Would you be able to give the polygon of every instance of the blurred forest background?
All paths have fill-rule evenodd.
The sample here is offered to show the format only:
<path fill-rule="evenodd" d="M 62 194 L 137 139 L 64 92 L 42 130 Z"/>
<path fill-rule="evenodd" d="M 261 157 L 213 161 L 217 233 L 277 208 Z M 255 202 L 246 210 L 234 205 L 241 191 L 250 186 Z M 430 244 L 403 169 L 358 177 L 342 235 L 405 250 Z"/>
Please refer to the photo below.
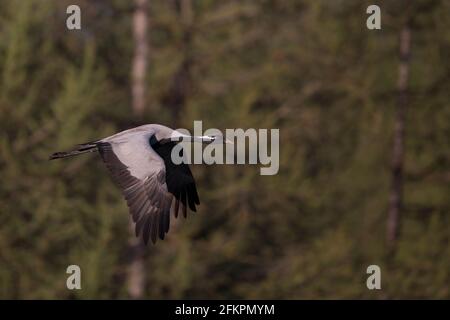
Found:
<path fill-rule="evenodd" d="M 284 1 L 108 0 L 0 0 L 0 298 L 76 298 L 80 299 L 135 298 L 266 298 L 289 299 L 356 298 L 378 299 L 401 298 L 450 298 L 449 138 L 450 134 L 450 0 L 387 1 L 313 0 Z M 158 123 L 191 129 L 194 120 L 203 120 L 205 128 L 280 128 L 280 172 L 274 176 L 259 176 L 259 166 L 242 165 L 192 166 L 202 203 L 197 213 L 173 223 L 167 239 L 143 249 L 132 242 L 127 206 L 96 153 L 63 161 L 47 162 L 49 154 L 141 124 Z M 66 289 L 66 267 L 72 263 L 82 267 L 82 291 Z M 373 263 L 382 267 L 382 290 L 368 290 L 366 268 Z M 366 29 L 367 6 L 375 3 L 381 7 L 382 30 Z M 81 30 L 66 30 L 67 6 L 74 3 L 81 7 Z"/>

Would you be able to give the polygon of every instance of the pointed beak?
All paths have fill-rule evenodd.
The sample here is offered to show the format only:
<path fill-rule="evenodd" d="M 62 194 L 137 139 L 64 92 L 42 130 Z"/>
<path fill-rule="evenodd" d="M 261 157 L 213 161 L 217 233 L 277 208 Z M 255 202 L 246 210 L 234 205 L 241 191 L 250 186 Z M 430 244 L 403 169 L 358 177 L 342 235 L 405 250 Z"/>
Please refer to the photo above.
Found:
<path fill-rule="evenodd" d="M 216 139 L 215 137 L 205 136 L 194 136 L 182 135 L 178 138 L 181 140 L 187 142 L 192 142 L 209 143 L 213 143 Z"/>
<path fill-rule="evenodd" d="M 172 141 L 176 141 L 178 142 L 182 141 L 187 142 L 198 142 L 207 143 L 234 144 L 233 142 L 221 135 L 215 136 L 192 136 L 186 135 L 176 131 L 175 130 L 172 134 L 171 139 Z"/>

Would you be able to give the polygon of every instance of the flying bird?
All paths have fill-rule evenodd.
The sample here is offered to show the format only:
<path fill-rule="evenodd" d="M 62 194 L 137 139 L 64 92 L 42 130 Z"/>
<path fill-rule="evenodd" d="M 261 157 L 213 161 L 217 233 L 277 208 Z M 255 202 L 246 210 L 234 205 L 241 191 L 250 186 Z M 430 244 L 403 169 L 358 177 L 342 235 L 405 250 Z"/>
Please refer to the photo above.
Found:
<path fill-rule="evenodd" d="M 171 211 L 177 219 L 180 211 L 186 218 L 188 206 L 191 211 L 196 212 L 196 207 L 200 202 L 194 178 L 188 165 L 184 163 L 176 164 L 172 161 L 171 155 L 174 147 L 181 141 L 211 143 L 215 141 L 226 143 L 231 142 L 217 136 L 189 136 L 165 126 L 156 124 L 148 124 L 120 132 L 106 138 L 78 145 L 74 150 L 66 152 L 55 152 L 50 156 L 49 160 L 64 158 L 92 152 L 99 152 L 114 181 L 121 190 L 129 208 L 130 213 L 135 224 L 135 232 L 137 237 L 141 235 L 145 244 L 150 240 L 155 243 L 158 236 L 162 241 L 169 230 Z M 182 147 L 179 155 L 183 157 Z"/>

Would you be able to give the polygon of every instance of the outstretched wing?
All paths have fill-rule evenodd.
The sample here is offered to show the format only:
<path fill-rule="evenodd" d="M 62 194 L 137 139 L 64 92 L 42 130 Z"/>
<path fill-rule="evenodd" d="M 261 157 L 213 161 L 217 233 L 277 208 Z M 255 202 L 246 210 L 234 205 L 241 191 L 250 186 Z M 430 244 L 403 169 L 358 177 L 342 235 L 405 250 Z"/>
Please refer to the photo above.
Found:
<path fill-rule="evenodd" d="M 150 237 L 154 244 L 157 238 L 164 239 L 165 234 L 168 232 L 170 223 L 170 211 L 173 198 L 173 195 L 169 193 L 165 181 L 165 166 L 163 161 L 152 149 L 148 143 L 139 139 L 135 139 L 125 142 L 118 143 L 110 142 L 101 142 L 97 144 L 100 153 L 116 184 L 120 187 L 129 207 L 130 213 L 136 225 L 135 230 L 138 237 L 141 233 L 145 243 L 147 243 Z"/>
<path fill-rule="evenodd" d="M 173 149 L 177 144 L 174 142 L 170 141 L 162 144 L 158 142 L 151 143 L 155 152 L 163 159 L 166 169 L 166 182 L 168 190 L 175 198 L 175 208 L 174 213 L 176 218 L 178 215 L 178 208 L 181 201 L 181 204 L 183 215 L 186 219 L 187 213 L 186 207 L 188 206 L 194 212 L 196 212 L 196 205 L 200 204 L 199 198 L 194 178 L 188 165 L 184 163 L 176 164 L 173 163 L 171 156 Z M 183 157 L 183 149 L 180 149 L 180 156 Z"/>
<path fill-rule="evenodd" d="M 120 187 L 129 207 L 133 220 L 136 224 L 136 237 L 141 234 L 146 244 L 150 237 L 155 244 L 157 237 L 163 240 L 169 229 L 171 208 L 176 218 L 180 209 L 185 217 L 187 216 L 187 205 L 195 213 L 196 207 L 200 203 L 194 179 L 187 164 L 174 164 L 171 159 L 171 153 L 175 143 L 171 141 L 161 144 L 153 137 L 149 139 L 142 135 L 136 135 L 121 141 L 98 142 L 97 147 L 116 184 Z"/>

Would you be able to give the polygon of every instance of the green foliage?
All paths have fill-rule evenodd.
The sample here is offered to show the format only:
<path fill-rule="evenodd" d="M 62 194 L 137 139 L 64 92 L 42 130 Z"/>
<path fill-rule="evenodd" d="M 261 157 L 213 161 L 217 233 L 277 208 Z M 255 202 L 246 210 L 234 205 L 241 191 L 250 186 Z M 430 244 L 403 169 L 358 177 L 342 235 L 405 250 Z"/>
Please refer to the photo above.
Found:
<path fill-rule="evenodd" d="M 450 236 L 448 175 L 450 110 L 448 106 L 450 27 L 448 1 L 417 1 L 413 7 L 410 101 L 407 114 L 403 224 L 396 255 L 388 258 L 384 242 L 389 191 L 393 111 L 398 70 L 398 33 L 403 20 L 403 5 L 400 1 L 382 3 L 382 31 L 368 31 L 365 25 L 367 1 L 192 1 L 193 25 L 187 26 L 174 1 L 151 1 L 149 35 L 150 46 L 147 86 L 148 107 L 142 122 L 192 127 L 193 120 L 203 120 L 205 128 L 280 128 L 280 172 L 274 176 L 260 176 L 258 166 L 193 166 L 202 203 L 197 214 L 173 222 L 167 239 L 146 249 L 146 298 L 278 298 L 283 299 L 354 298 L 450 298 Z M 47 162 L 48 155 L 135 125 L 130 104 L 130 73 L 133 48 L 131 29 L 132 2 L 122 1 L 0 0 L 0 265 L 0 298 L 126 298 L 128 219 L 126 206 L 96 154 L 60 161 Z M 164 101 L 186 56 L 191 57 L 189 88 L 181 119 L 175 119 Z M 66 6 L 77 2 L 82 10 L 82 31 L 69 31 L 65 28 Z M 82 269 L 82 291 L 66 290 L 66 267 L 77 263 Z M 373 264 L 382 266 L 382 291 L 366 289 L 366 267 Z M 184 35 L 188 26 L 192 33 L 188 46 Z"/>

